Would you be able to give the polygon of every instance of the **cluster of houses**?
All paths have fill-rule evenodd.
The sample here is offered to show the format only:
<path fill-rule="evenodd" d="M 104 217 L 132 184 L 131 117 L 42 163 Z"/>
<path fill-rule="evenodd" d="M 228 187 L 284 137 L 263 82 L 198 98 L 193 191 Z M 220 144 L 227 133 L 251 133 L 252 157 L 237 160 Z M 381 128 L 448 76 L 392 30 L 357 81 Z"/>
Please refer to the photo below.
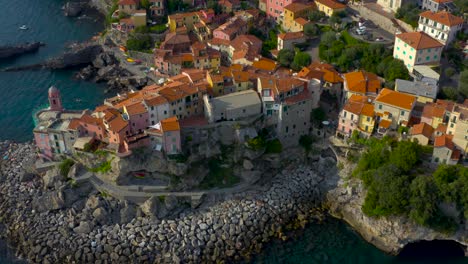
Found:
<path fill-rule="evenodd" d="M 338 117 L 338 126 L 336 132 L 337 136 L 343 138 L 350 138 L 355 131 L 364 137 L 385 135 L 402 127 L 407 128 L 407 132 L 403 132 L 402 136 L 412 140 L 417 140 L 420 145 L 434 145 L 433 162 L 448 164 L 455 164 L 459 162 L 460 157 L 468 152 L 468 100 L 461 104 L 446 100 L 435 99 L 435 95 L 429 96 L 425 93 L 419 93 L 419 87 L 411 84 L 412 89 L 401 89 L 403 80 L 397 80 L 396 90 L 392 90 L 385 88 L 381 88 L 381 82 L 377 76 L 371 73 L 361 71 L 349 73 L 343 75 L 344 82 L 345 104 Z"/>

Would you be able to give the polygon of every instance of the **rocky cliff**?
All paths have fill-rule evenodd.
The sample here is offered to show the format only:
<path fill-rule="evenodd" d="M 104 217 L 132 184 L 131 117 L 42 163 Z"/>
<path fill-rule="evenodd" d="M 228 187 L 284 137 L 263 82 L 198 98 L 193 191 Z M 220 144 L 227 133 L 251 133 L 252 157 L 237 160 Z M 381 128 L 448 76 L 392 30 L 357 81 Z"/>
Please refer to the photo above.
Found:
<path fill-rule="evenodd" d="M 362 212 L 361 207 L 364 201 L 366 193 L 360 180 L 350 178 L 349 176 L 353 166 L 346 165 L 344 169 L 340 171 L 340 180 L 337 187 L 327 193 L 327 202 L 330 214 L 345 221 L 350 225 L 366 240 L 385 252 L 396 255 L 402 250 L 404 246 L 410 243 L 425 240 L 453 240 L 463 245 L 468 246 L 468 232 L 468 226 L 452 235 L 443 234 L 417 224 L 411 220 L 405 217 L 372 218 L 367 216 Z M 468 247 L 466 247 L 466 255 L 468 255 Z"/>

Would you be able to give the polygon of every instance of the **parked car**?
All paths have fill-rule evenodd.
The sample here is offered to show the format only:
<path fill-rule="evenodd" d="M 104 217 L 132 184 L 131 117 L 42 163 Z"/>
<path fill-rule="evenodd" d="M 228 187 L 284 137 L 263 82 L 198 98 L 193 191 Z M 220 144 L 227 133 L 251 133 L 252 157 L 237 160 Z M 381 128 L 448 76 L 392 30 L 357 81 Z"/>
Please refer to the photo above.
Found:
<path fill-rule="evenodd" d="M 362 35 L 366 34 L 366 30 L 358 29 L 357 28 L 356 32 L 358 35 Z"/>

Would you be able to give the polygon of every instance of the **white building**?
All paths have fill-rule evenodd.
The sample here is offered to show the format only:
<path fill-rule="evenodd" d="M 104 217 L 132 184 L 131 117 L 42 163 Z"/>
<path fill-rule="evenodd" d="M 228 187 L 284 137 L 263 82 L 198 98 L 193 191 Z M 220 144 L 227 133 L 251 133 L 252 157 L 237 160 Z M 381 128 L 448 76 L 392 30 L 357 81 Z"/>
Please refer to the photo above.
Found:
<path fill-rule="evenodd" d="M 148 110 L 149 118 L 149 126 L 155 125 L 159 123 L 160 121 L 169 117 L 170 117 L 170 113 L 169 104 L 167 100 L 162 96 L 153 96 L 155 97 L 151 97 L 144 100 L 145 105 Z"/>
<path fill-rule="evenodd" d="M 393 56 L 394 58 L 402 60 L 410 72 L 412 72 L 414 65 L 438 65 L 440 61 L 442 49 L 443 49 L 444 45 L 424 32 L 409 32 L 395 35 L 395 42 Z"/>
<path fill-rule="evenodd" d="M 418 30 L 426 33 L 430 36 L 436 39 L 446 45 L 452 42 L 456 38 L 456 34 L 461 30 L 462 30 L 464 22 L 463 18 L 455 16 L 450 13 L 446 11 L 432 12 L 434 11 L 426 11 L 420 14 Z"/>
<path fill-rule="evenodd" d="M 446 9 L 453 9 L 453 0 L 420 0 L 421 6 L 423 10 L 429 10 L 435 12 L 437 12 Z"/>

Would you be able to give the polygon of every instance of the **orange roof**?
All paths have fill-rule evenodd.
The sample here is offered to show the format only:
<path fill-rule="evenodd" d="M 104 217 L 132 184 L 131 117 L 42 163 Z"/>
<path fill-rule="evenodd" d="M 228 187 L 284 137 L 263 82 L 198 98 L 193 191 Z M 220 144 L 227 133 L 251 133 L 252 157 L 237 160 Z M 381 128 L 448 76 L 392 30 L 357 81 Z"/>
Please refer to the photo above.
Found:
<path fill-rule="evenodd" d="M 332 65 L 315 61 L 308 66 L 309 69 L 314 69 L 320 71 L 324 73 L 323 78 L 324 81 L 331 83 L 338 83 L 343 82 L 343 78 L 340 75 L 335 69 Z"/>
<path fill-rule="evenodd" d="M 440 133 L 445 134 L 447 129 L 447 125 L 445 125 L 441 123 L 440 123 L 436 129 L 435 130 L 435 131 Z"/>
<path fill-rule="evenodd" d="M 457 149 L 453 150 L 451 157 L 451 160 L 455 160 L 457 161 L 459 160 L 461 155 L 461 151 Z"/>
<path fill-rule="evenodd" d="M 301 11 L 305 9 L 311 8 L 315 7 L 311 4 L 307 4 L 296 2 L 294 3 L 292 3 L 284 7 L 284 9 L 294 13 L 297 12 Z"/>
<path fill-rule="evenodd" d="M 446 25 L 450 27 L 457 25 L 463 24 L 464 22 L 463 18 L 455 16 L 450 13 L 446 11 L 440 11 L 436 13 L 433 12 L 429 10 L 424 12 L 423 12 L 419 15 L 422 17 L 427 18 L 434 21 L 444 25 Z"/>
<path fill-rule="evenodd" d="M 305 37 L 304 36 L 303 32 L 288 32 L 284 33 L 278 34 L 278 38 L 283 40 L 287 40 L 298 39 Z"/>
<path fill-rule="evenodd" d="M 255 61 L 253 62 L 252 67 L 254 67 L 263 70 L 270 71 L 274 71 L 276 68 L 276 62 L 272 60 L 264 58 L 259 59 L 261 60 Z"/>
<path fill-rule="evenodd" d="M 101 106 L 97 106 L 94 111 L 95 112 L 102 112 L 110 107 L 107 105 L 99 105 Z"/>
<path fill-rule="evenodd" d="M 304 86 L 305 84 L 305 82 L 301 80 L 293 78 L 280 78 L 282 79 L 278 79 L 277 82 L 276 88 L 278 91 L 279 92 L 286 92 L 291 90 L 299 86 Z"/>
<path fill-rule="evenodd" d="M 161 105 L 167 103 L 167 100 L 162 96 L 151 96 L 153 97 L 148 97 L 145 101 L 148 106 L 152 106 Z"/>
<path fill-rule="evenodd" d="M 112 119 L 109 123 L 109 130 L 113 131 L 117 133 L 121 131 L 126 127 L 127 127 L 128 123 L 129 122 L 125 121 L 121 115 L 118 115 L 116 118 Z"/>
<path fill-rule="evenodd" d="M 370 93 L 377 93 L 377 92 L 381 85 L 381 83 L 376 74 L 363 71 L 353 72 L 344 74 L 344 80 L 346 81 L 348 90 L 354 92 L 363 94 Z"/>
<path fill-rule="evenodd" d="M 411 135 L 422 135 L 428 138 L 430 138 L 434 132 L 434 131 L 433 127 L 424 122 L 423 122 L 413 126 L 411 130 Z"/>
<path fill-rule="evenodd" d="M 303 26 L 308 23 L 310 23 L 310 21 L 305 19 L 301 17 L 300 18 L 296 18 L 294 21 L 299 24 Z"/>
<path fill-rule="evenodd" d="M 74 118 L 70 121 L 68 128 L 68 129 L 72 130 L 76 130 L 81 124 L 79 120 L 80 119 Z"/>
<path fill-rule="evenodd" d="M 431 119 L 435 117 L 438 118 L 443 118 L 443 117 L 445 113 L 445 108 L 442 107 L 442 106 L 435 104 L 426 104 L 423 109 L 422 116 L 422 117 L 429 118 Z"/>
<path fill-rule="evenodd" d="M 450 136 L 446 135 L 442 135 L 437 137 L 436 136 L 434 143 L 434 147 L 444 147 L 448 148 L 452 150 L 454 149 L 454 145 Z"/>
<path fill-rule="evenodd" d="M 315 1 L 332 9 L 341 9 L 346 8 L 346 5 L 340 3 L 332 0 L 315 0 Z"/>
<path fill-rule="evenodd" d="M 174 116 L 160 121 L 161 123 L 161 127 L 164 132 L 171 131 L 176 131 L 180 130 L 180 127 L 178 119 L 176 116 Z"/>
<path fill-rule="evenodd" d="M 397 34 L 396 37 L 409 45 L 417 50 L 433 48 L 441 47 L 445 46 L 443 44 L 423 32 L 407 32 L 409 33 L 405 33 Z"/>
<path fill-rule="evenodd" d="M 392 122 L 389 120 L 381 120 L 379 124 L 379 127 L 385 128 L 389 128 Z"/>
<path fill-rule="evenodd" d="M 361 114 L 366 116 L 373 117 L 374 115 L 374 107 L 373 105 L 368 103 L 364 103 L 363 107 L 361 111 Z"/>
<path fill-rule="evenodd" d="M 147 113 L 147 110 L 144 105 L 140 102 L 137 103 L 125 106 L 126 110 L 129 115 L 135 115 L 140 114 Z"/>
<path fill-rule="evenodd" d="M 304 67 L 297 73 L 297 77 L 302 78 L 306 78 L 310 79 L 311 78 L 315 78 L 321 80 L 324 76 L 325 74 L 321 71 L 318 70 L 305 67 Z"/>
<path fill-rule="evenodd" d="M 413 107 L 417 97 L 406 94 L 398 92 L 385 88 L 381 90 L 379 94 L 375 100 L 376 102 L 380 102 L 388 105 L 395 106 L 402 109 L 411 110 Z"/>
<path fill-rule="evenodd" d="M 374 117 L 375 112 L 374 111 L 374 107 L 373 105 L 369 103 L 368 98 L 367 96 L 356 95 L 352 95 L 349 99 L 345 105 L 343 109 L 349 112 L 351 112 L 357 115 L 363 115 L 371 117 Z"/>

